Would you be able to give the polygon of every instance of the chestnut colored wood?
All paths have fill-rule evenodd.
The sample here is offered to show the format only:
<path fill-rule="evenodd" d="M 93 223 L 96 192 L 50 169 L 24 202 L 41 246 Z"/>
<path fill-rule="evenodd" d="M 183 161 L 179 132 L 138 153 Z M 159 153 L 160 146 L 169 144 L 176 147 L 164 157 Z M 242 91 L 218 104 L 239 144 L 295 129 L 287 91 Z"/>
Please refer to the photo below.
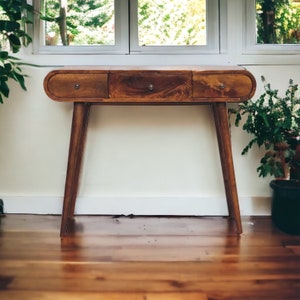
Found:
<path fill-rule="evenodd" d="M 206 295 L 201 292 L 172 293 L 148 293 L 138 292 L 134 293 L 122 292 L 117 293 L 111 292 L 91 292 L 87 293 L 79 292 L 51 292 L 43 291 L 45 292 L 10 291 L 6 291 L 1 293 L 5 299 L 14 300 L 51 300 L 55 299 L 64 300 L 208 300 Z"/>
<path fill-rule="evenodd" d="M 109 89 L 110 87 L 109 97 L 113 102 L 115 97 L 119 102 L 121 98 L 125 102 L 137 100 L 139 103 L 143 97 L 145 102 L 154 99 L 153 101 L 157 100 L 158 102 L 162 102 L 162 99 L 167 102 L 174 101 L 186 100 L 191 98 L 192 86 L 192 79 L 191 72 L 179 71 L 146 71 L 142 72 L 130 71 L 112 71 L 109 76 Z"/>
<path fill-rule="evenodd" d="M 46 82 L 47 84 L 46 89 L 48 96 L 54 100 L 61 101 L 79 102 L 88 101 L 86 102 L 98 101 L 102 98 L 106 98 L 108 95 L 107 77 L 109 77 L 101 71 L 81 72 L 71 70 L 67 72 L 52 73 L 48 78 Z"/>
<path fill-rule="evenodd" d="M 206 72 L 196 73 L 193 78 L 194 86 L 193 97 L 198 98 L 208 97 L 211 98 L 218 99 L 222 102 L 224 98 L 247 100 L 249 96 L 249 92 L 253 86 L 253 81 L 251 77 L 247 76 L 247 73 L 235 73 L 231 74 L 229 73 L 225 74 L 221 71 L 218 73 L 211 74 L 211 72 Z"/>
<path fill-rule="evenodd" d="M 52 99 L 56 101 L 68 102 L 93 102 L 101 104 L 174 104 L 209 104 L 212 102 L 239 102 L 244 101 L 252 97 L 255 91 L 256 85 L 256 81 L 252 74 L 243 68 L 231 66 L 230 67 L 220 66 L 206 67 L 200 66 L 178 66 L 174 67 L 150 66 L 131 67 L 127 66 L 101 66 L 93 68 L 89 67 L 65 68 L 52 71 L 46 76 L 44 83 L 44 88 L 47 95 Z M 149 88 L 152 84 L 153 89 Z"/>
<path fill-rule="evenodd" d="M 300 292 L 300 236 L 292 236 L 279 231 L 272 223 L 270 217 L 242 217 L 244 233 L 240 236 L 232 234 L 232 220 L 220 217 L 163 217 L 81 216 L 76 217 L 77 233 L 61 239 L 57 234 L 60 224 L 60 216 L 34 215 L 9 215 L 0 218 L 0 299 L 49 300 L 55 299 L 64 300 L 101 299 L 116 300 L 140 300 L 144 299 L 183 300 L 205 299 L 218 300 L 299 300 Z M 144 298 L 152 296 L 158 298 Z"/>
<path fill-rule="evenodd" d="M 76 199 L 77 196 L 81 164 L 83 155 L 83 151 L 84 147 L 89 115 L 90 107 L 90 103 L 76 102 L 75 101 L 74 105 L 72 125 L 69 152 L 66 180 L 65 185 L 65 190 L 63 208 L 63 214 L 61 226 L 61 234 L 62 236 L 69 231 L 72 224 L 72 220 L 74 216 L 74 212 Z"/>
<path fill-rule="evenodd" d="M 240 102 L 245 101 L 253 96 L 257 84 L 251 73 L 241 67 L 204 67 L 198 66 L 164 67 L 143 66 L 139 67 L 113 66 L 84 68 L 67 68 L 51 71 L 44 80 L 44 88 L 47 95 L 53 100 L 74 102 L 74 107 L 68 164 L 61 227 L 61 237 L 72 231 L 72 223 L 80 174 L 80 169 L 90 108 L 91 104 L 154 104 L 158 105 L 183 104 L 207 104 L 212 106 L 217 135 L 229 215 L 236 223 L 236 234 L 242 234 L 242 228 L 235 177 L 226 104 L 230 102 Z"/>
<path fill-rule="evenodd" d="M 231 146 L 230 137 L 228 112 L 227 108 L 226 103 L 213 103 L 212 106 L 214 117 L 215 125 L 219 147 L 219 154 L 220 154 L 222 170 L 224 183 L 229 214 L 230 218 L 236 219 L 236 216 L 240 215 L 239 204 L 236 184 L 232 154 L 232 150 Z M 241 222 L 236 222 L 237 232 L 242 233 L 242 226 Z"/>
<path fill-rule="evenodd" d="M 194 74 L 193 81 L 194 84 L 193 95 L 194 98 L 212 98 L 215 103 L 217 98 L 220 102 L 224 102 L 224 98 L 245 100 L 249 99 L 249 93 L 253 88 L 253 78 L 249 76 L 247 72 L 242 71 L 234 73 L 231 71 L 218 71 L 214 72 L 208 71 L 203 72 L 198 72 Z"/>

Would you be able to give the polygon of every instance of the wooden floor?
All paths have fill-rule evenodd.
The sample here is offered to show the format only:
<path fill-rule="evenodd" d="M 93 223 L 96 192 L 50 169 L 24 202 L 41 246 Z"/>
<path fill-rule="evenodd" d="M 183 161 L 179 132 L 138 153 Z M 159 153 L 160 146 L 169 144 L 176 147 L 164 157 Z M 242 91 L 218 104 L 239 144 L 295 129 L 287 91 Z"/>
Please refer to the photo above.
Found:
<path fill-rule="evenodd" d="M 0 218 L 0 299 L 42 300 L 79 299 L 168 300 L 240 299 L 247 300 L 251 299 L 300 300 L 300 236 L 292 236 L 282 233 L 272 225 L 269 217 L 243 218 L 244 234 L 239 238 L 234 232 L 234 228 L 226 218 L 212 218 L 138 217 L 82 216 L 76 218 L 76 233 L 69 237 L 61 240 L 59 236 L 60 216 L 21 215 L 7 215 Z"/>

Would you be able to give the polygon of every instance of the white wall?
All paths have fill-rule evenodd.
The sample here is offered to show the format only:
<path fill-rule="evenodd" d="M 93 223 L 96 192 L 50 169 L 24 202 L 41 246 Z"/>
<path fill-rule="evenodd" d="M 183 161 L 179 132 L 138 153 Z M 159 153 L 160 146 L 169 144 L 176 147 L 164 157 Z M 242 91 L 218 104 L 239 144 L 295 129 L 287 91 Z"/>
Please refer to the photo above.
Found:
<path fill-rule="evenodd" d="M 76 213 L 131 214 L 227 215 L 227 210 L 215 133 L 209 107 L 202 106 L 180 107 L 97 106 L 92 108 L 80 189 Z M 43 90 L 43 80 L 47 73 L 59 65 L 120 64 L 179 64 L 231 64 L 241 64 L 254 74 L 258 83 L 257 94 L 263 92 L 259 77 L 263 74 L 277 89 L 285 89 L 290 78 L 300 83 L 300 55 L 263 56 L 259 55 L 244 55 L 243 51 L 241 26 L 236 26 L 242 19 L 240 12 L 241 7 L 239 0 L 229 0 L 229 27 L 228 53 L 218 56 L 141 56 L 49 56 L 25 54 L 22 57 L 28 61 L 49 66 L 39 67 L 26 67 L 28 92 L 23 92 L 14 82 L 10 99 L 0 107 L 0 197 L 4 200 L 6 213 L 57 213 L 61 212 L 71 122 L 72 104 L 55 102 L 48 99 Z M 249 138 L 241 129 L 232 127 L 232 140 L 236 176 L 242 214 L 247 215 L 269 214 L 270 189 L 268 185 L 270 178 L 262 179 L 257 177 L 256 168 L 260 158 L 258 149 L 250 152 L 246 157 L 239 154 Z"/>

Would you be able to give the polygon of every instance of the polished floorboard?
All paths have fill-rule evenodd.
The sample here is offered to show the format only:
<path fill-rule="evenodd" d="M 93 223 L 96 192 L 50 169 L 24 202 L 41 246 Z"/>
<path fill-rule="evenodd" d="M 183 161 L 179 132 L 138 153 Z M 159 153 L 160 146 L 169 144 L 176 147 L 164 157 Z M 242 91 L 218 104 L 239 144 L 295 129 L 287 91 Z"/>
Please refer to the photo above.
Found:
<path fill-rule="evenodd" d="M 268 299 L 277 300 L 300 300 L 300 237 L 286 234 L 275 228 L 269 217 L 242 217 L 244 232 L 240 237 L 235 234 L 234 227 L 227 218 L 217 217 L 153 217 L 131 216 L 77 216 L 73 233 L 68 237 L 61 239 L 59 235 L 60 225 L 60 216 L 32 215 L 19 215 L 10 214 L 0 217 L 0 299 L 41 300 L 89 299 L 156 300 L 203 300 L 207 299 L 250 300 Z"/>

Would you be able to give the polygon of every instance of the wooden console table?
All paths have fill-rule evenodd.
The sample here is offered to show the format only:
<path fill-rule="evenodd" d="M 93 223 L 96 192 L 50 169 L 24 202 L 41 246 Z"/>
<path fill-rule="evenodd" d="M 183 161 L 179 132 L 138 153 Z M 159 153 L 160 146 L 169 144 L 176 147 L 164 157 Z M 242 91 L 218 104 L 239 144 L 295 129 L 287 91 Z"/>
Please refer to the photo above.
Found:
<path fill-rule="evenodd" d="M 164 67 L 142 66 L 138 67 L 126 66 L 101 66 L 97 67 L 87 67 L 67 68 L 51 71 L 44 80 L 44 88 L 47 95 L 53 100 L 65 102 L 73 102 L 74 107 L 71 134 L 61 226 L 61 237 L 68 234 L 73 219 L 79 181 L 80 170 L 90 109 L 91 105 L 100 104 L 129 105 L 127 104 L 142 105 L 150 104 L 155 105 L 197 105 L 204 104 L 212 106 L 217 135 L 229 216 L 234 219 L 236 224 L 237 234 L 242 234 L 242 228 L 233 161 L 228 120 L 227 103 L 245 101 L 253 96 L 257 84 L 251 73 L 240 67 L 210 67 L 194 66 Z"/>

